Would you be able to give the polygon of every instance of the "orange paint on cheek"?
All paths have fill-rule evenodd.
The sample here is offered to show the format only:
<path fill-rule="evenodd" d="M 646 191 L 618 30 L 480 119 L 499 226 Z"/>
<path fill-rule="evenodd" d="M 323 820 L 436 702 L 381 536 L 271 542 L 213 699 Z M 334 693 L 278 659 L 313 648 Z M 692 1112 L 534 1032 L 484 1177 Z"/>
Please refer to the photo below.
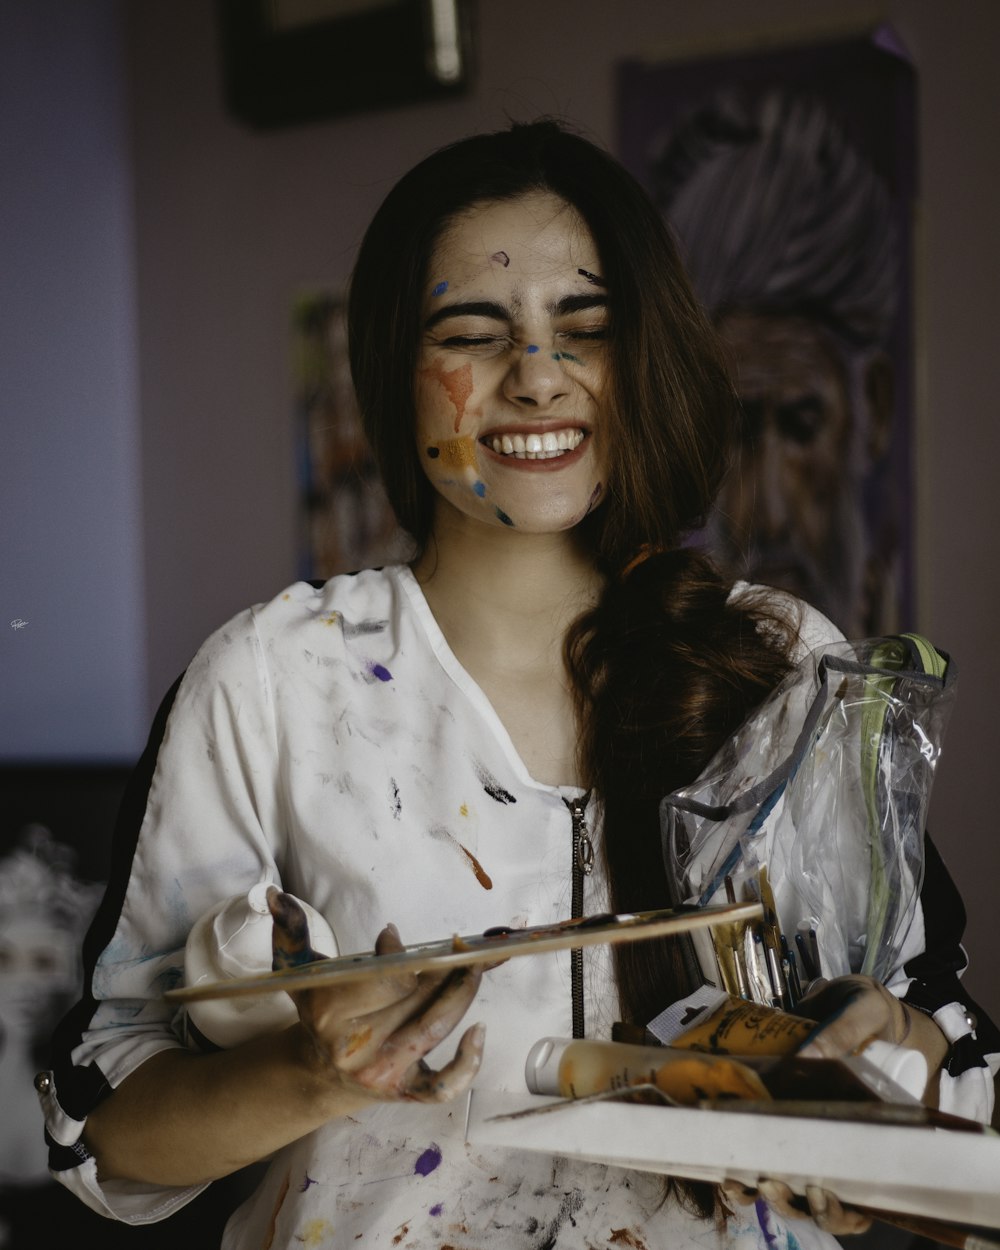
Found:
<path fill-rule="evenodd" d="M 466 468 L 476 468 L 476 458 L 475 441 L 467 435 L 444 442 L 438 446 L 439 458 L 442 466 L 454 471 Z"/>
<path fill-rule="evenodd" d="M 423 369 L 421 373 L 438 381 L 445 389 L 456 411 L 456 415 L 454 428 L 457 433 L 465 413 L 466 405 L 473 391 L 472 365 L 467 363 L 453 370 L 443 370 L 439 364 Z"/>

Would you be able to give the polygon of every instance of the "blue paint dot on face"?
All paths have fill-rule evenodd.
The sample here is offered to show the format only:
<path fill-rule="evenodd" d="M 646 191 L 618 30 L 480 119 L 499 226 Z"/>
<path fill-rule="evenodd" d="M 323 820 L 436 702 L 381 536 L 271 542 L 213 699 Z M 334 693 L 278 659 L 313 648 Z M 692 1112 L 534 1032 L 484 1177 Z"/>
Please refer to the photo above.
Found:
<path fill-rule="evenodd" d="M 434 445 L 427 448 L 427 454 L 429 458 L 434 459 L 438 458 L 440 455 L 440 449 Z"/>
<path fill-rule="evenodd" d="M 432 290 L 432 296 L 440 296 L 448 289 L 448 281 L 441 281 Z"/>
<path fill-rule="evenodd" d="M 538 352 L 540 348 L 536 345 L 532 344 L 527 346 L 526 351 L 529 354 L 534 354 Z"/>
<path fill-rule="evenodd" d="M 473 485 L 473 491 L 481 498 L 485 496 L 486 490 L 485 484 L 482 481 L 478 480 Z"/>
<path fill-rule="evenodd" d="M 496 515 L 502 523 L 510 527 L 514 527 L 514 523 L 510 517 L 497 506 L 494 511 Z"/>

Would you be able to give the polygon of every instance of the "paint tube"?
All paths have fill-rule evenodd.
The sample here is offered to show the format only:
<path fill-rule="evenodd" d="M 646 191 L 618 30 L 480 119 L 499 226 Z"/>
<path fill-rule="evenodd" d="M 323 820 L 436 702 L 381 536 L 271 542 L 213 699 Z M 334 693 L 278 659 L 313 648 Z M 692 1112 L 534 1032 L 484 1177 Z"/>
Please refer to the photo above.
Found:
<path fill-rule="evenodd" d="M 611 1091 L 625 1091 L 631 1088 L 653 1086 L 673 1104 L 692 1105 L 706 1099 L 721 1098 L 769 1099 L 770 1095 L 757 1073 L 735 1060 L 720 1056 L 704 1055 L 662 1047 L 581 1039 L 542 1038 L 531 1048 L 525 1066 L 526 1082 L 532 1093 L 578 1098 Z"/>
<path fill-rule="evenodd" d="M 650 1023 L 649 1031 L 659 1041 L 671 1047 L 720 1054 L 752 1056 L 782 1055 L 794 1052 L 816 1028 L 816 1022 L 706 986 L 696 994 L 672 1006 Z"/>
<path fill-rule="evenodd" d="M 185 948 L 185 984 L 189 986 L 268 972 L 272 966 L 272 922 L 266 896 L 272 882 L 261 881 L 247 893 L 224 899 L 202 915 L 191 930 Z M 279 1031 L 298 1021 L 298 1013 L 289 995 L 283 992 L 194 1001 L 186 1006 L 189 1039 L 197 1045 L 199 1035 L 215 1046 L 227 1048 L 261 1034 Z M 308 920 L 310 944 L 329 955 L 338 954 L 335 937 L 324 917 L 303 900 L 297 900 Z"/>

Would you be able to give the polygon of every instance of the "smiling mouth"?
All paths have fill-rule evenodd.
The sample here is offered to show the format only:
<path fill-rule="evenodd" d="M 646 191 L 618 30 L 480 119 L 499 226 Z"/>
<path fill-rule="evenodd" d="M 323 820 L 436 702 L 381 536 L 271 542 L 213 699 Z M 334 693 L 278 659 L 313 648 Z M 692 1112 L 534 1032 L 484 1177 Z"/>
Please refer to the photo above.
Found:
<path fill-rule="evenodd" d="M 523 460 L 533 460 L 554 459 L 574 451 L 583 441 L 586 436 L 583 430 L 577 427 L 539 433 L 523 434 L 516 433 L 484 437 L 481 441 L 497 454 Z"/>

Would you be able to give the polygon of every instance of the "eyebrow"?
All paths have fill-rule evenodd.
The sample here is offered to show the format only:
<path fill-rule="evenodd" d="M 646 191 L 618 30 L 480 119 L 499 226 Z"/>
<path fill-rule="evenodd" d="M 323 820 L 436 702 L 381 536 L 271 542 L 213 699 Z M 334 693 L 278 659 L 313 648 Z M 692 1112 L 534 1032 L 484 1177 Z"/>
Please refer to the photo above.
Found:
<path fill-rule="evenodd" d="M 447 318 L 466 316 L 478 316 L 500 321 L 509 321 L 513 319 L 513 311 L 507 306 L 495 301 L 470 301 L 450 304 L 438 308 L 425 320 L 424 329 L 430 329 Z M 606 295 L 595 292 L 565 296 L 549 308 L 551 312 L 558 316 L 607 306 L 608 300 Z"/>

